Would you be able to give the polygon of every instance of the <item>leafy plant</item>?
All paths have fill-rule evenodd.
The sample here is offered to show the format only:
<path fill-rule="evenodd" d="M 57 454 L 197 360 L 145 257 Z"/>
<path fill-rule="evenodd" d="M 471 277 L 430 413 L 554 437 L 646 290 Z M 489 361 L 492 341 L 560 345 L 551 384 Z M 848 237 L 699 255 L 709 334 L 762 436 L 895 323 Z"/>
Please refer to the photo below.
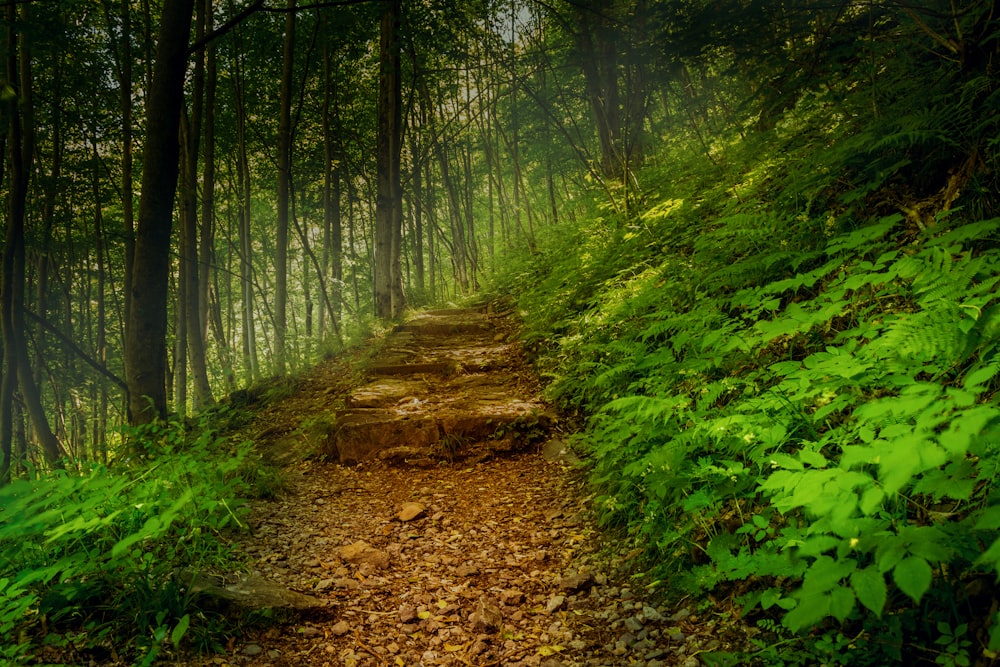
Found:
<path fill-rule="evenodd" d="M 230 536 L 244 527 L 242 495 L 246 488 L 238 473 L 253 454 L 249 443 L 233 444 L 219 437 L 204 423 L 200 431 L 190 432 L 180 423 L 150 425 L 128 435 L 142 440 L 142 451 L 151 453 L 146 460 L 115 468 L 96 466 L 79 471 L 66 471 L 36 480 L 20 480 L 0 488 L 0 618 L 0 635 L 6 658 L 27 658 L 60 635 L 71 638 L 76 652 L 112 648 L 120 655 L 130 653 L 139 664 L 150 664 L 165 651 L 175 651 L 188 641 L 205 645 L 208 635 L 219 630 L 220 621 L 194 608 L 194 601 L 174 576 L 175 568 L 216 569 L 237 567 L 238 559 L 229 544 Z"/>

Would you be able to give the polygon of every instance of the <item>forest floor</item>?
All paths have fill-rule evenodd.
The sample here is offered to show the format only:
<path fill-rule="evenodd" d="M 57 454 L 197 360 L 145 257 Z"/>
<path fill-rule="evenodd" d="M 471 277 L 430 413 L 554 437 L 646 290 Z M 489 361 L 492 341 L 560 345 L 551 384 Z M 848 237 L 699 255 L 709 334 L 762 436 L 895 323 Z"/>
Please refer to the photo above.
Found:
<path fill-rule="evenodd" d="M 539 399 L 538 382 L 523 360 L 510 321 L 473 308 L 420 313 L 390 333 L 363 371 L 352 375 L 344 361 L 329 360 L 310 372 L 291 395 L 260 411 L 252 429 L 290 476 L 289 487 L 274 500 L 255 502 L 252 519 L 253 536 L 247 540 L 254 574 L 308 596 L 308 602 L 285 623 L 256 630 L 230 643 L 226 655 L 207 659 L 206 665 L 402 665 L 542 666 L 702 665 L 699 655 L 746 641 L 729 616 L 708 601 L 688 600 L 665 606 L 635 578 L 629 556 L 609 547 L 587 513 L 586 485 L 558 435 L 557 419 Z"/>

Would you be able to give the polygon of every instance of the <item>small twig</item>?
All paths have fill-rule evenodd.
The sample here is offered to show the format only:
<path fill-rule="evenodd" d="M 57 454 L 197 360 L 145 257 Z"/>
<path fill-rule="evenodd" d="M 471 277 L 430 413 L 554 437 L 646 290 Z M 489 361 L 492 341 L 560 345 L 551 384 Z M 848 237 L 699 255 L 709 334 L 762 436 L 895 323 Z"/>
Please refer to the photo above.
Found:
<path fill-rule="evenodd" d="M 496 667 L 499 665 L 506 664 L 507 661 L 512 658 L 531 651 L 533 647 L 529 646 L 513 650 L 505 654 L 493 662 L 483 664 L 478 667 Z"/>
<path fill-rule="evenodd" d="M 362 640 L 359 633 L 355 631 L 354 635 L 358 646 L 361 650 L 368 653 L 380 661 L 381 664 L 387 666 L 388 664 L 385 660 L 384 656 L 380 655 L 375 651 L 367 646 Z"/>

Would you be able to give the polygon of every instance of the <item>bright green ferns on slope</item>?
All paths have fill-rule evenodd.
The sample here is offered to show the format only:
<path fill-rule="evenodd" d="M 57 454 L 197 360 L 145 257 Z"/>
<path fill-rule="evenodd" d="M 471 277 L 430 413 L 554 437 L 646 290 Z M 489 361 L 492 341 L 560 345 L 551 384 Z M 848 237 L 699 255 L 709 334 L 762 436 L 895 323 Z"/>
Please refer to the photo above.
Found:
<path fill-rule="evenodd" d="M 1000 168 L 1000 83 L 992 73 L 912 54 L 888 61 L 877 90 L 843 81 L 808 91 L 769 128 L 719 137 L 710 165 L 697 141 L 673 140 L 639 175 L 647 200 L 630 218 L 608 220 L 598 205 L 576 229 L 556 229 L 540 253 L 519 258 L 497 284 L 521 295 L 526 344 L 548 382 L 551 400 L 584 419 L 577 445 L 587 453 L 600 523 L 629 537 L 646 555 L 647 574 L 679 591 L 730 596 L 742 614 L 767 632 L 754 659 L 767 664 L 986 664 L 1000 652 L 1000 600 L 994 585 L 1000 570 L 1000 298 L 1000 220 L 994 179 Z M 865 107 L 877 93 L 878 109 Z"/>

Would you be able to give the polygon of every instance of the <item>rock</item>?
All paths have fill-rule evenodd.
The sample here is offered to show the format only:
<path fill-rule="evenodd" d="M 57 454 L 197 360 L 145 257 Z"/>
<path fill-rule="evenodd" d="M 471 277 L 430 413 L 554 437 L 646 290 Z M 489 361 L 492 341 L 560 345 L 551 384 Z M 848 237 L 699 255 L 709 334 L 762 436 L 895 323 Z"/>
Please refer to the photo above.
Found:
<path fill-rule="evenodd" d="M 492 633 L 500 629 L 503 618 L 500 609 L 491 601 L 485 598 L 480 598 L 476 606 L 476 610 L 470 615 L 470 619 L 472 626 L 472 631 L 477 634 Z"/>
<path fill-rule="evenodd" d="M 351 630 L 351 626 L 346 620 L 342 620 L 335 624 L 330 630 L 331 633 L 336 636 L 342 636 L 346 634 Z"/>
<path fill-rule="evenodd" d="M 550 615 L 561 608 L 565 602 L 565 596 L 561 595 L 553 595 L 549 600 L 546 605 L 546 610 Z"/>
<path fill-rule="evenodd" d="M 634 617 L 630 617 L 625 620 L 625 627 L 631 632 L 636 633 L 640 632 L 643 628 L 643 624 L 638 618 Z"/>
<path fill-rule="evenodd" d="M 690 608 L 684 607 L 679 610 L 668 618 L 668 620 L 675 623 L 685 619 L 691 615 Z"/>
<path fill-rule="evenodd" d="M 470 648 L 468 652 L 470 656 L 477 656 L 489 651 L 489 646 L 488 639 L 484 637 L 479 637 Z"/>
<path fill-rule="evenodd" d="M 263 653 L 263 648 L 256 644 L 246 644 L 241 651 L 242 654 L 248 656 L 255 656 L 259 655 Z"/>
<path fill-rule="evenodd" d="M 508 589 L 500 592 L 499 596 L 501 601 L 504 605 L 513 606 L 519 605 L 524 601 L 525 597 L 524 593 L 518 590 Z"/>
<path fill-rule="evenodd" d="M 270 580 L 256 574 L 242 574 L 237 576 L 233 582 L 227 582 L 223 576 L 205 574 L 182 568 L 176 574 L 177 579 L 185 585 L 190 593 L 248 609 L 296 609 L 300 610 L 313 609 L 325 606 L 326 602 L 318 598 L 290 590 Z"/>
<path fill-rule="evenodd" d="M 408 502 L 403 504 L 403 505 L 397 516 L 400 521 L 404 522 L 408 522 L 418 518 L 424 515 L 426 511 L 426 507 L 420 503 L 414 502 Z"/>
<path fill-rule="evenodd" d="M 359 541 L 352 544 L 340 548 L 339 553 L 340 557 L 344 560 L 359 566 L 365 564 L 375 567 L 377 569 L 383 569 L 389 567 L 389 558 L 388 554 L 373 547 L 365 541 Z"/>
<path fill-rule="evenodd" d="M 655 622 L 663 620 L 663 617 L 658 610 L 654 607 L 648 605 L 643 607 L 642 612 L 642 616 L 645 621 L 650 622 Z"/>
<path fill-rule="evenodd" d="M 595 583 L 594 575 L 589 571 L 582 571 L 577 573 L 563 577 L 559 580 L 559 588 L 564 591 L 571 592 L 577 592 L 587 590 Z"/>
<path fill-rule="evenodd" d="M 399 619 L 401 623 L 405 624 L 409 623 L 417 618 L 417 610 L 411 605 L 404 604 L 399 607 Z"/>

